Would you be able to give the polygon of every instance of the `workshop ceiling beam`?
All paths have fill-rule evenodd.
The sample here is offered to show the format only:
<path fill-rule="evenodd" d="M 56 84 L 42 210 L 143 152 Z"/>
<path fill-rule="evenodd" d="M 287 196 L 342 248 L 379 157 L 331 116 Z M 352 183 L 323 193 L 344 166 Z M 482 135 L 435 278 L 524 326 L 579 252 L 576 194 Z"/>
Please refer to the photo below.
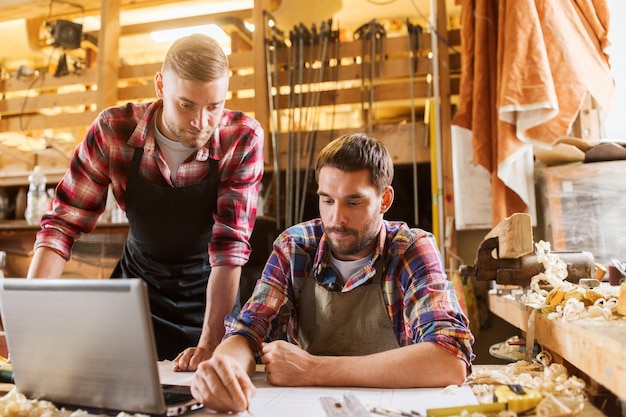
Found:
<path fill-rule="evenodd" d="M 3 0 L 2 3 L 0 17 L 0 22 L 18 19 L 36 19 L 34 18 L 55 19 L 61 18 L 68 19 L 73 19 L 88 15 L 96 15 L 100 14 L 101 0 L 84 0 L 72 2 L 68 2 L 49 0 Z M 184 0 L 121 0 L 121 11 L 180 2 Z"/>

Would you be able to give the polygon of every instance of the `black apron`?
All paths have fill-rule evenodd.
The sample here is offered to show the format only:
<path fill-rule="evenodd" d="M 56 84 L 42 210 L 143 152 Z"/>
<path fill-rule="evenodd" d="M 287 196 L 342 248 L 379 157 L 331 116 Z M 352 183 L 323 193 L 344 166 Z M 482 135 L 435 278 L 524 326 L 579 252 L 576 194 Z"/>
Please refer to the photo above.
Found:
<path fill-rule="evenodd" d="M 371 354 L 398 348 L 399 344 L 386 309 L 382 294 L 383 261 L 379 259 L 376 264 L 376 273 L 371 282 L 346 292 L 330 291 L 316 281 L 314 269 L 304 281 L 298 305 L 298 341 L 301 347 L 309 353 L 316 355 L 333 356 L 358 356 Z"/>
<path fill-rule="evenodd" d="M 129 172 L 126 193 L 126 213 L 129 223 L 129 232 L 122 255 L 110 278 L 141 278 L 147 283 L 154 330 L 159 360 L 172 359 L 186 348 L 197 345 L 202 329 L 206 304 L 206 291 L 210 269 L 208 250 L 217 198 L 218 165 L 216 160 L 208 159 L 209 175 L 203 180 L 187 187 L 163 187 L 150 183 L 139 174 L 139 167 L 143 154 L 143 148 L 136 148 Z"/>

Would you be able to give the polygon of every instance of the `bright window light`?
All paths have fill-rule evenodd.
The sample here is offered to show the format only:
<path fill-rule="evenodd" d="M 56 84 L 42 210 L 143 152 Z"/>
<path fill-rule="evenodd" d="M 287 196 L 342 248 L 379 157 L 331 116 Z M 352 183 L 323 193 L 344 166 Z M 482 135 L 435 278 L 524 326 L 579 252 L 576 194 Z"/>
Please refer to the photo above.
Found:
<path fill-rule="evenodd" d="M 230 42 L 230 38 L 218 25 L 212 24 L 207 25 L 195 26 L 168 30 L 157 31 L 150 33 L 150 38 L 156 42 L 172 42 L 177 39 L 194 33 L 201 33 L 210 36 L 216 40 L 227 54 L 230 54 L 231 49 Z"/>

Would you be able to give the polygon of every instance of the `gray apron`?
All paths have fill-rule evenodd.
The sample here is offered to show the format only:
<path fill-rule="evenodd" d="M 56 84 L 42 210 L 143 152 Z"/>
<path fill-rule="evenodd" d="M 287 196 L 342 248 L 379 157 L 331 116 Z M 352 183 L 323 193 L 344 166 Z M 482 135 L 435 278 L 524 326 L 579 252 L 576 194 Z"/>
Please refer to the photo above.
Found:
<path fill-rule="evenodd" d="M 186 348 L 197 345 L 202 329 L 206 304 L 206 291 L 210 268 L 208 250 L 217 198 L 217 161 L 209 158 L 209 175 L 203 180 L 187 187 L 163 187 L 150 183 L 139 174 L 139 166 L 143 153 L 143 148 L 136 148 L 129 171 L 126 195 L 126 213 L 129 220 L 129 232 L 122 255 L 110 278 L 141 278 L 147 283 L 153 324 L 159 360 L 172 359 Z"/>
<path fill-rule="evenodd" d="M 348 292 L 330 291 L 316 281 L 313 270 L 304 281 L 301 291 L 298 307 L 298 340 L 301 347 L 311 354 L 329 356 L 359 356 L 381 352 L 399 347 L 382 295 L 382 260 L 379 259 L 376 265 L 376 273 L 371 283 L 362 285 Z"/>

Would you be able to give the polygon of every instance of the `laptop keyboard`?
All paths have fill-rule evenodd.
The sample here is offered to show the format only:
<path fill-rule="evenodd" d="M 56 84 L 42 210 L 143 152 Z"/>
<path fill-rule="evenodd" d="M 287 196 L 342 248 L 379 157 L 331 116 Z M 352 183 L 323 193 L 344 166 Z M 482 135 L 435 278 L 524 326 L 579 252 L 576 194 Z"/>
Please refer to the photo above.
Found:
<path fill-rule="evenodd" d="M 193 397 L 188 386 L 162 384 L 163 393 L 164 395 L 165 403 L 169 405 L 172 404 L 177 404 L 187 402 L 193 399 Z"/>

